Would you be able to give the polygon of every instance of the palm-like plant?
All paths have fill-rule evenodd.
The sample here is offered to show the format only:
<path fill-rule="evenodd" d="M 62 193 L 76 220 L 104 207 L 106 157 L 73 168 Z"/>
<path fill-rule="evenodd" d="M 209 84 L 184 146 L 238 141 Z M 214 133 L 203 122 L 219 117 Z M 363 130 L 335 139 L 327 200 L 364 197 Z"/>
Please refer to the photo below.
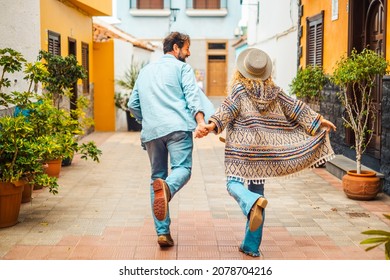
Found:
<path fill-rule="evenodd" d="M 116 92 L 115 95 L 115 103 L 116 107 L 121 109 L 125 111 L 128 111 L 127 104 L 128 101 L 137 79 L 140 71 L 145 65 L 146 63 L 142 62 L 144 63 L 135 63 L 131 64 L 129 68 L 125 71 L 124 76 L 120 79 L 116 79 L 116 84 L 126 91 L 125 92 L 125 93 L 120 92 Z"/>
<path fill-rule="evenodd" d="M 383 244 L 385 245 L 385 256 L 387 260 L 390 260 L 390 233 L 389 231 L 379 230 L 367 230 L 369 231 L 365 231 L 361 234 L 377 236 L 375 237 L 369 238 L 362 241 L 361 242 L 360 244 L 376 244 L 365 249 L 367 251 L 371 250 Z M 388 214 L 383 214 L 386 218 L 390 220 L 390 215 Z"/>

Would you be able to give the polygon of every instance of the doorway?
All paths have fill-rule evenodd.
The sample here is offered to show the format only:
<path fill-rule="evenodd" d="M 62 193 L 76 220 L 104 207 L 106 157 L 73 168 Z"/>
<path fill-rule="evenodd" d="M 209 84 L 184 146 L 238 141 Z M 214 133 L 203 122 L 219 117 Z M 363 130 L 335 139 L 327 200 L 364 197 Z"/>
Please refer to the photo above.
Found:
<path fill-rule="evenodd" d="M 387 0 L 351 0 L 350 5 L 349 32 L 349 42 L 348 46 L 349 54 L 354 48 L 359 52 L 366 48 L 368 48 L 385 57 L 386 57 L 386 12 Z M 381 102 L 382 98 L 382 77 L 378 76 L 376 82 L 377 86 L 373 91 L 372 95 L 373 101 L 373 105 L 376 109 L 376 114 L 373 126 L 373 137 L 367 148 L 367 153 L 377 159 L 380 159 L 381 155 L 381 134 L 382 128 L 381 124 L 382 120 L 382 106 Z M 346 140 L 347 144 L 352 144 L 354 140 L 351 131 L 346 130 Z"/>
<path fill-rule="evenodd" d="M 74 110 L 77 109 L 77 97 L 78 99 L 77 92 L 77 82 L 75 82 L 72 87 L 71 91 L 70 106 L 70 110 Z M 68 38 L 68 55 L 74 55 L 76 58 L 77 56 L 77 45 L 76 40 L 72 38 Z"/>
<path fill-rule="evenodd" d="M 207 96 L 226 96 L 227 76 L 227 44 L 224 40 L 223 42 L 208 42 L 207 55 Z"/>

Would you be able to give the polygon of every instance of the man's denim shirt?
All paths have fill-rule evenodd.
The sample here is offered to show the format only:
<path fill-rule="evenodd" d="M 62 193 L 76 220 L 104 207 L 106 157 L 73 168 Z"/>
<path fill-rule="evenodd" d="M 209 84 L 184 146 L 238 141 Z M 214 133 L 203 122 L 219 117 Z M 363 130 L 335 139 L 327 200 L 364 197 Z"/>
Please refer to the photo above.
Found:
<path fill-rule="evenodd" d="M 196 82 L 194 72 L 190 65 L 180 61 L 170 54 L 164 54 L 158 61 L 147 64 L 140 72 L 129 100 L 128 107 L 137 120 L 142 123 L 141 140 L 144 143 L 164 136 L 176 131 L 193 131 L 196 127 L 195 115 L 200 111 L 204 112 L 202 107 L 199 93 L 200 89 Z"/>

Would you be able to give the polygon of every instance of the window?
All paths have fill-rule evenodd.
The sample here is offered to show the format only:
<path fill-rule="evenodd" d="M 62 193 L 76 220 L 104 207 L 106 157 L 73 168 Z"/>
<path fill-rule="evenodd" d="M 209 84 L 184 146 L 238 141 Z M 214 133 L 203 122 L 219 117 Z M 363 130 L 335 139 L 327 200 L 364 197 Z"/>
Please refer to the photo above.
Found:
<path fill-rule="evenodd" d="M 60 34 L 50 31 L 48 31 L 48 52 L 55 55 L 61 55 L 61 38 Z"/>
<path fill-rule="evenodd" d="M 193 8 L 196 9 L 220 9 L 220 0 L 193 0 Z"/>
<path fill-rule="evenodd" d="M 217 49 L 221 50 L 225 50 L 226 48 L 226 43 L 208 43 L 208 49 L 210 50 L 212 49 L 217 50 Z"/>
<path fill-rule="evenodd" d="M 307 46 L 306 65 L 315 65 L 322 66 L 323 60 L 323 26 L 324 10 L 321 13 L 315 16 L 307 18 Z"/>
<path fill-rule="evenodd" d="M 137 0 L 137 8 L 140 9 L 163 9 L 164 7 L 164 1 L 162 0 Z"/>
<path fill-rule="evenodd" d="M 89 93 L 89 45 L 86 43 L 82 43 L 82 65 L 84 69 L 86 72 L 87 76 L 83 81 L 83 93 Z"/>

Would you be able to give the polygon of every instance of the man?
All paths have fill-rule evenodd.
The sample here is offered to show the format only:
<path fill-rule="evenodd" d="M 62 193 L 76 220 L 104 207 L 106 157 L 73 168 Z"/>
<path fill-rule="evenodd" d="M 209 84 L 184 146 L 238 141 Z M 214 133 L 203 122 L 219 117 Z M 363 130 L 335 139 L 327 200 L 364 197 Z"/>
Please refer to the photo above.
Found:
<path fill-rule="evenodd" d="M 202 105 L 199 86 L 197 85 L 193 69 L 185 61 L 190 55 L 190 36 L 177 32 L 173 32 L 164 39 L 163 46 L 164 55 L 158 61 L 148 64 L 141 70 L 128 103 L 128 107 L 137 120 L 142 122 L 141 140 L 148 153 L 151 166 L 151 199 L 154 221 L 160 247 L 168 247 L 173 246 L 174 242 L 170 234 L 170 219 L 168 203 L 172 198 L 189 180 L 191 175 L 193 142 L 192 131 L 195 131 L 195 137 L 203 137 L 209 132 L 205 129 L 204 112 Z M 168 175 L 168 156 L 170 164 L 170 172 Z"/>

